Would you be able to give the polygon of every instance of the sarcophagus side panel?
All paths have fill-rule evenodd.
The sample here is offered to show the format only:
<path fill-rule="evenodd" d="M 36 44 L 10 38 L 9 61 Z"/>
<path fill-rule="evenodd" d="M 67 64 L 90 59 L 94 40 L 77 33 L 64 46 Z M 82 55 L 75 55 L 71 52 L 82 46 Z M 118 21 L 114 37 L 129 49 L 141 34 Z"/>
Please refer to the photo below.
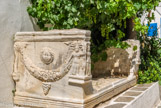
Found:
<path fill-rule="evenodd" d="M 15 56 L 13 78 L 16 83 L 15 104 L 24 105 L 19 101 L 21 100 L 19 96 L 23 97 L 27 97 L 47 99 L 58 99 L 62 100 L 71 99 L 83 99 L 88 95 L 92 93 L 91 76 L 91 71 L 90 48 L 90 31 L 81 30 L 75 29 L 69 30 L 56 30 L 45 32 L 38 32 L 20 33 L 16 33 L 14 46 Z M 88 86 L 88 88 L 83 88 L 84 86 Z"/>

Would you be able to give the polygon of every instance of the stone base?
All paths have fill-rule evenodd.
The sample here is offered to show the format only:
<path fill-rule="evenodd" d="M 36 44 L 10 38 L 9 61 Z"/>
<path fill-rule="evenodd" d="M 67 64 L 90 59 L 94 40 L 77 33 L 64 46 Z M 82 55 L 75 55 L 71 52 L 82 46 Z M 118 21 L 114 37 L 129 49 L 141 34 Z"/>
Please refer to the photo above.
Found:
<path fill-rule="evenodd" d="M 135 85 L 136 83 L 136 79 L 135 77 L 131 79 L 124 79 L 116 82 L 110 85 L 109 85 L 98 91 L 95 90 L 94 93 L 83 100 L 69 99 L 65 99 L 65 97 L 61 99 L 56 98 L 52 97 L 42 98 L 36 97 L 32 97 L 17 95 L 14 98 L 14 102 L 16 105 L 28 107 L 35 108 L 33 107 L 40 108 L 73 108 L 92 108 L 96 105 L 113 97 L 118 94 Z"/>
<path fill-rule="evenodd" d="M 136 86 L 129 89 L 118 96 L 114 98 L 109 101 L 107 102 L 109 103 L 106 102 L 96 108 L 99 108 L 128 108 L 156 108 L 156 106 L 159 102 L 160 101 L 159 92 L 159 86 L 158 81 L 157 83 L 145 84 L 136 85 Z"/>

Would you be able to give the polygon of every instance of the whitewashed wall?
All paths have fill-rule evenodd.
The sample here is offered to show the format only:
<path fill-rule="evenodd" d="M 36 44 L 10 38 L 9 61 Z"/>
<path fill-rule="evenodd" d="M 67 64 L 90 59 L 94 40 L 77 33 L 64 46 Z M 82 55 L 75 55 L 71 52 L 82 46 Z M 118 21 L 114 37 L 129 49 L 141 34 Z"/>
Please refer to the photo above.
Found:
<path fill-rule="evenodd" d="M 13 103 L 13 97 L 12 90 L 14 90 L 14 83 L 12 79 L 11 74 L 13 70 L 13 59 L 14 55 L 13 50 L 13 37 L 16 32 L 21 31 L 33 31 L 39 29 L 35 26 L 33 26 L 33 24 L 27 13 L 26 8 L 29 4 L 29 0 L 0 0 L 0 108 L 14 108 L 12 107 Z"/>
<path fill-rule="evenodd" d="M 154 12 L 155 17 L 155 21 L 154 19 L 151 23 L 157 23 L 158 33 L 158 37 L 160 37 L 161 39 L 161 2 L 158 7 L 157 7 L 155 11 L 151 11 Z M 148 21 L 147 21 L 145 17 L 146 17 L 147 13 L 143 15 L 141 19 L 142 24 L 145 23 L 143 24 L 147 24 Z"/>

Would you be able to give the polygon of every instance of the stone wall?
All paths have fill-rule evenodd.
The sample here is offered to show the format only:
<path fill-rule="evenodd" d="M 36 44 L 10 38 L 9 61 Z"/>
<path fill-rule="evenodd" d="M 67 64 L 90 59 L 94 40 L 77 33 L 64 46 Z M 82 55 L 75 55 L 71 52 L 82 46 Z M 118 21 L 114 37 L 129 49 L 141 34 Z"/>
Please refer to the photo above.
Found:
<path fill-rule="evenodd" d="M 31 31 L 38 30 L 38 27 L 33 25 L 35 24 L 34 23 L 28 15 L 26 8 L 29 4 L 29 0 L 0 0 L 0 81 L 1 79 L 0 86 L 0 108 L 12 108 L 13 99 L 13 95 L 12 90 L 14 90 L 14 83 L 12 79 L 11 74 L 13 70 L 13 48 L 13 44 L 14 34 L 19 31 Z"/>

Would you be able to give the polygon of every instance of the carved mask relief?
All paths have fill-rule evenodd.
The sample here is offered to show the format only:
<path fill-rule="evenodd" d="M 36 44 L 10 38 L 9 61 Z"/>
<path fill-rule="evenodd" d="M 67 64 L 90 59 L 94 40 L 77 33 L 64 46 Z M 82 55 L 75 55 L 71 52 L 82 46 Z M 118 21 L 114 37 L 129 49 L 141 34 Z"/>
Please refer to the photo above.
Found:
<path fill-rule="evenodd" d="M 54 58 L 54 55 L 51 49 L 46 47 L 42 49 L 40 56 L 41 60 L 44 64 L 48 65 L 53 62 Z"/>

